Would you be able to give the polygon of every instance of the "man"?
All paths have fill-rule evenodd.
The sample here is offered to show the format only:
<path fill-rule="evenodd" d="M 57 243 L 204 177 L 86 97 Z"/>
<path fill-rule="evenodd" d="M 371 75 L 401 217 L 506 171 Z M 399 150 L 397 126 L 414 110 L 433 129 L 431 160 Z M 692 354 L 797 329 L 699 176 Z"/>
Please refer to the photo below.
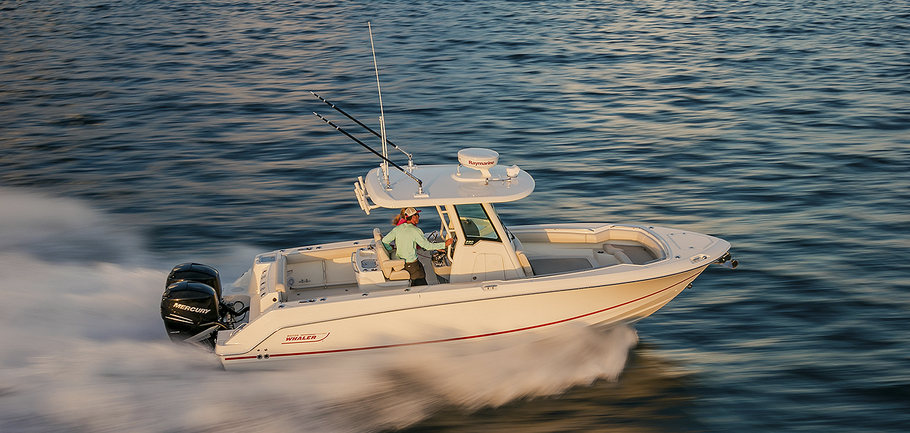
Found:
<path fill-rule="evenodd" d="M 422 231 L 416 227 L 419 221 L 419 211 L 412 207 L 407 207 L 403 212 L 404 222 L 394 228 L 382 239 L 382 243 L 386 250 L 391 250 L 391 242 L 395 241 L 398 257 L 406 261 L 405 268 L 410 274 L 411 286 L 427 285 L 425 271 L 417 256 L 416 249 L 417 244 L 426 250 L 437 250 L 450 246 L 454 239 L 448 239 L 443 243 L 433 243 L 428 241 Z"/>

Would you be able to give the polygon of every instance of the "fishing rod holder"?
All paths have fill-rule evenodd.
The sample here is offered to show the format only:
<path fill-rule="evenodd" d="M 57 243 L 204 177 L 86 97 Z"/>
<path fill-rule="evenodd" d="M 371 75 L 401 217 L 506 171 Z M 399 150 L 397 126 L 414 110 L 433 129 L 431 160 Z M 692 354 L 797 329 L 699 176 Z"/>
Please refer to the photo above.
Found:
<path fill-rule="evenodd" d="M 374 130 L 343 110 L 321 96 L 312 91 L 309 92 L 315 97 L 343 115 L 378 138 L 382 139 L 382 133 L 378 132 Z M 409 167 L 412 165 L 413 155 L 402 148 L 387 138 L 386 137 L 385 142 L 408 157 L 409 161 Z"/>
<path fill-rule="evenodd" d="M 423 195 L 422 181 L 411 173 L 392 161 L 386 156 L 378 152 L 361 141 L 323 116 L 313 111 L 313 114 L 335 129 L 348 137 L 366 149 L 370 151 L 382 159 L 384 163 L 392 166 L 414 180 L 418 183 L 418 195 Z M 390 186 L 389 183 L 385 181 L 387 190 Z M 382 167 L 384 172 L 387 172 L 387 167 Z M 411 170 L 413 170 L 413 165 L 411 162 Z"/>
<path fill-rule="evenodd" d="M 359 176 L 357 181 L 354 184 L 354 192 L 358 202 L 362 210 L 368 215 L 370 214 L 371 210 L 381 207 L 381 206 L 375 204 L 371 204 L 369 200 L 369 196 L 366 190 L 364 182 L 362 176 Z"/>

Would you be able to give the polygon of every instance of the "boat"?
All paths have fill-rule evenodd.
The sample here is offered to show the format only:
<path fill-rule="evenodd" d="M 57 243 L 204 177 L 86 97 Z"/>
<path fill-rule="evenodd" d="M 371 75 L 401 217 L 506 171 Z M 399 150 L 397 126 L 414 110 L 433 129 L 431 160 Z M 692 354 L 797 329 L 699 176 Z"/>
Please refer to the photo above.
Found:
<path fill-rule="evenodd" d="M 428 285 L 412 286 L 403 261 L 382 245 L 383 231 L 378 227 L 360 239 L 276 250 L 256 255 L 251 268 L 232 283 L 223 287 L 217 269 L 198 263 L 181 263 L 169 274 L 161 306 L 162 317 L 171 340 L 208 345 L 227 369 L 286 369 L 309 359 L 425 345 L 461 344 L 511 335 L 551 335 L 563 327 L 577 325 L 605 327 L 635 323 L 658 310 L 687 288 L 712 263 L 733 268 L 737 263 L 730 254 L 731 243 L 719 238 L 684 230 L 654 226 L 601 223 L 568 223 L 504 226 L 494 205 L 527 198 L 536 187 L 532 175 L 517 166 L 499 166 L 499 154 L 491 149 L 469 148 L 458 151 L 457 164 L 410 166 L 397 172 L 389 169 L 387 160 L 354 182 L 355 197 L 367 216 L 378 207 L 396 210 L 404 208 L 436 209 L 441 227 L 426 236 L 430 242 L 455 241 L 443 251 L 423 251 L 419 256 L 426 270 Z"/>
<path fill-rule="evenodd" d="M 375 209 L 435 208 L 441 226 L 427 236 L 428 242 L 452 244 L 441 251 L 424 251 L 418 255 L 426 274 L 427 285 L 414 285 L 396 249 L 387 250 L 379 226 L 359 239 L 275 250 L 256 255 L 251 268 L 229 285 L 222 285 L 220 274 L 211 266 L 193 262 L 176 265 L 166 279 L 160 310 L 170 340 L 210 348 L 227 370 L 299 368 L 310 360 L 425 346 L 462 345 L 512 337 L 548 337 L 574 326 L 608 327 L 634 323 L 654 313 L 682 292 L 712 263 L 735 269 L 738 262 L 731 257 L 729 241 L 685 230 L 653 226 L 603 223 L 560 223 L 506 227 L 493 206 L 529 197 L 536 185 L 532 175 L 516 165 L 499 165 L 499 152 L 481 147 L 458 150 L 457 161 L 444 165 L 416 165 L 411 155 L 387 139 L 374 50 L 380 113 L 379 133 L 313 92 L 314 96 L 382 140 L 381 153 L 314 111 L 315 115 L 382 159 L 381 164 L 355 180 L 354 196 L 368 217 Z M 389 145 L 408 156 L 406 169 L 389 159 Z"/>

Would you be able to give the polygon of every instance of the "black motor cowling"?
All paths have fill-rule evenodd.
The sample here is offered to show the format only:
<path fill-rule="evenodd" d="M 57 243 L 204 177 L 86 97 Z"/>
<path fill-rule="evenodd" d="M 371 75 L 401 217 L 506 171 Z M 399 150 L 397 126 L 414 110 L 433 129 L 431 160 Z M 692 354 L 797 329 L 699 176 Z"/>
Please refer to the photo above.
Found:
<path fill-rule="evenodd" d="M 221 282 L 219 274 L 217 270 L 210 266 L 196 263 L 184 263 L 175 266 L 169 274 L 166 283 L 166 287 L 175 282 L 183 280 L 199 282 L 207 285 L 215 289 L 216 295 L 220 300 L 221 294 Z"/>
<path fill-rule="evenodd" d="M 216 330 L 225 328 L 222 318 L 220 293 L 221 289 L 220 278 L 217 271 L 210 266 L 193 263 L 185 263 L 175 267 L 168 277 L 160 308 L 161 315 L 168 335 L 173 342 L 181 342 L 202 343 L 214 348 Z"/>

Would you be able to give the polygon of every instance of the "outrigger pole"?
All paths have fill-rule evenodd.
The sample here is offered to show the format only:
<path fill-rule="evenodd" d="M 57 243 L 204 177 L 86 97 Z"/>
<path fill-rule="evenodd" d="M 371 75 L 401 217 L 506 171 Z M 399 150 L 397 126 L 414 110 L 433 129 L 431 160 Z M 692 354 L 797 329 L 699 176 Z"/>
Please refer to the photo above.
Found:
<path fill-rule="evenodd" d="M 335 124 L 316 112 L 312 113 L 338 131 L 344 134 L 365 148 L 381 158 L 382 158 L 385 163 L 390 164 L 397 169 L 417 182 L 418 186 L 418 194 L 423 194 L 422 181 L 395 163 L 385 156 L 378 152 Z"/>

